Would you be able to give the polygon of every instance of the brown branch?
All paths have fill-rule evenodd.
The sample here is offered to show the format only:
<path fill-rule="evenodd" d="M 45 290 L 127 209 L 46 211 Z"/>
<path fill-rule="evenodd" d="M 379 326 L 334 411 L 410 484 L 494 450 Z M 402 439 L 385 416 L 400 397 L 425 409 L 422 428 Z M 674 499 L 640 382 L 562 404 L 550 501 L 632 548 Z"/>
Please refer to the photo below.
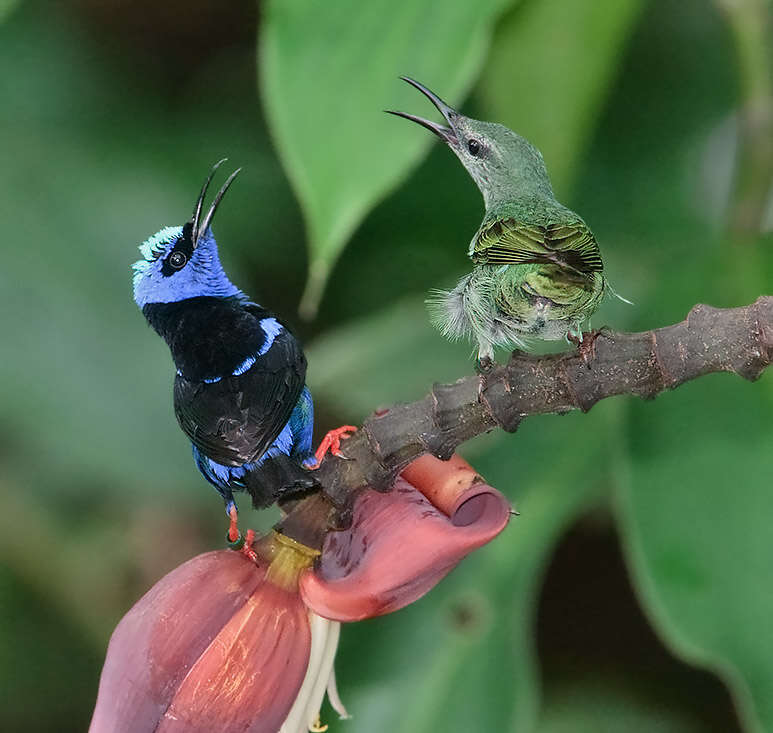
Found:
<path fill-rule="evenodd" d="M 409 404 L 399 404 L 370 416 L 359 431 L 343 444 L 347 460 L 328 456 L 316 473 L 324 492 L 284 506 L 288 514 L 276 528 L 303 542 L 320 548 L 327 526 L 344 526 L 349 520 L 352 504 L 358 492 L 366 488 L 388 491 L 399 472 L 425 452 L 447 460 L 461 443 L 498 426 L 512 433 L 530 415 L 567 412 L 576 408 L 586 412 L 601 399 L 620 394 L 634 394 L 646 399 L 712 372 L 733 372 L 748 380 L 756 380 L 773 359 L 773 297 L 765 295 L 749 306 L 724 310 L 697 304 L 683 321 L 667 327 L 639 333 L 600 332 L 587 364 L 577 351 L 541 356 L 514 352 L 508 364 L 494 368 L 486 377 L 469 376 L 450 384 L 435 384 L 425 399 Z"/>

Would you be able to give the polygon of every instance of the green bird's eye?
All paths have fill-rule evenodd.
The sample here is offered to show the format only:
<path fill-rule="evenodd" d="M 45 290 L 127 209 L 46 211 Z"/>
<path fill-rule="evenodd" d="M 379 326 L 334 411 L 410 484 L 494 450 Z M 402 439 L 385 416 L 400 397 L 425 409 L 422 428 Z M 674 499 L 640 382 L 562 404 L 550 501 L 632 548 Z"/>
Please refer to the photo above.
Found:
<path fill-rule="evenodd" d="M 473 156 L 477 156 L 480 151 L 480 143 L 475 139 L 468 139 L 467 145 L 469 153 Z"/>
<path fill-rule="evenodd" d="M 177 251 L 173 251 L 169 258 L 169 263 L 173 269 L 180 269 L 187 263 L 187 258 L 183 252 Z"/>

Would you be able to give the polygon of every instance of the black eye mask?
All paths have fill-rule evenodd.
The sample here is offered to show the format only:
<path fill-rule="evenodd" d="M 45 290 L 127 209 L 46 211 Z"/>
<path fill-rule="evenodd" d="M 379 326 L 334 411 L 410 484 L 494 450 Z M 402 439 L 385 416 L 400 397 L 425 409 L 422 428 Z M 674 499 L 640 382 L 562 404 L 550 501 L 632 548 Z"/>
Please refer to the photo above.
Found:
<path fill-rule="evenodd" d="M 191 223 L 185 223 L 182 234 L 169 254 L 163 262 L 161 272 L 163 276 L 168 277 L 183 269 L 190 260 L 193 253 L 193 246 L 191 237 L 192 227 Z"/>

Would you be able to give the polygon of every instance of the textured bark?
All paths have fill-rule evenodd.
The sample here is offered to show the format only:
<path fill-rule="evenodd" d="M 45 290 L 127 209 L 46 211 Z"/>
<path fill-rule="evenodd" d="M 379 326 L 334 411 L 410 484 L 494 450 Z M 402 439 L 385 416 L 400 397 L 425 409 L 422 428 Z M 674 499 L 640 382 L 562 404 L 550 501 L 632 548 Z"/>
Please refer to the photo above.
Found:
<path fill-rule="evenodd" d="M 514 351 L 508 363 L 494 368 L 485 376 L 467 376 L 451 384 L 435 384 L 426 398 L 410 404 L 399 404 L 371 415 L 356 434 L 342 444 L 346 459 L 328 456 L 315 474 L 329 502 L 312 497 L 284 506 L 290 512 L 277 528 L 318 548 L 320 523 L 328 522 L 332 528 L 346 526 L 351 518 L 352 506 L 357 493 L 366 488 L 387 492 L 402 469 L 425 452 L 447 460 L 462 442 L 498 427 L 513 433 L 526 416 L 549 413 L 565 413 L 576 408 L 586 412 L 601 399 L 620 394 L 632 394 L 648 399 L 702 375 L 715 372 L 733 372 L 748 380 L 756 380 L 773 359 L 773 297 L 765 295 L 749 306 L 724 310 L 697 304 L 683 321 L 667 327 L 639 333 L 600 332 L 586 361 L 577 351 L 540 356 Z"/>

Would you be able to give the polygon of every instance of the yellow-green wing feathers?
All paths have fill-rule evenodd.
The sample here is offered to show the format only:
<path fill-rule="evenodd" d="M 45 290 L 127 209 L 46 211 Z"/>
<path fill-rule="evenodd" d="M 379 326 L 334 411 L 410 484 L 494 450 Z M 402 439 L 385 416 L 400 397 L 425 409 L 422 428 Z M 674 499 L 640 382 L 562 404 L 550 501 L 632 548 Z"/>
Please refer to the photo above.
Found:
<path fill-rule="evenodd" d="M 581 220 L 569 223 L 541 225 L 525 224 L 514 219 L 502 219 L 483 225 L 478 233 L 472 249 L 472 260 L 477 264 L 553 264 L 566 271 L 584 275 L 603 271 L 603 265 L 598 245 L 588 226 Z"/>

